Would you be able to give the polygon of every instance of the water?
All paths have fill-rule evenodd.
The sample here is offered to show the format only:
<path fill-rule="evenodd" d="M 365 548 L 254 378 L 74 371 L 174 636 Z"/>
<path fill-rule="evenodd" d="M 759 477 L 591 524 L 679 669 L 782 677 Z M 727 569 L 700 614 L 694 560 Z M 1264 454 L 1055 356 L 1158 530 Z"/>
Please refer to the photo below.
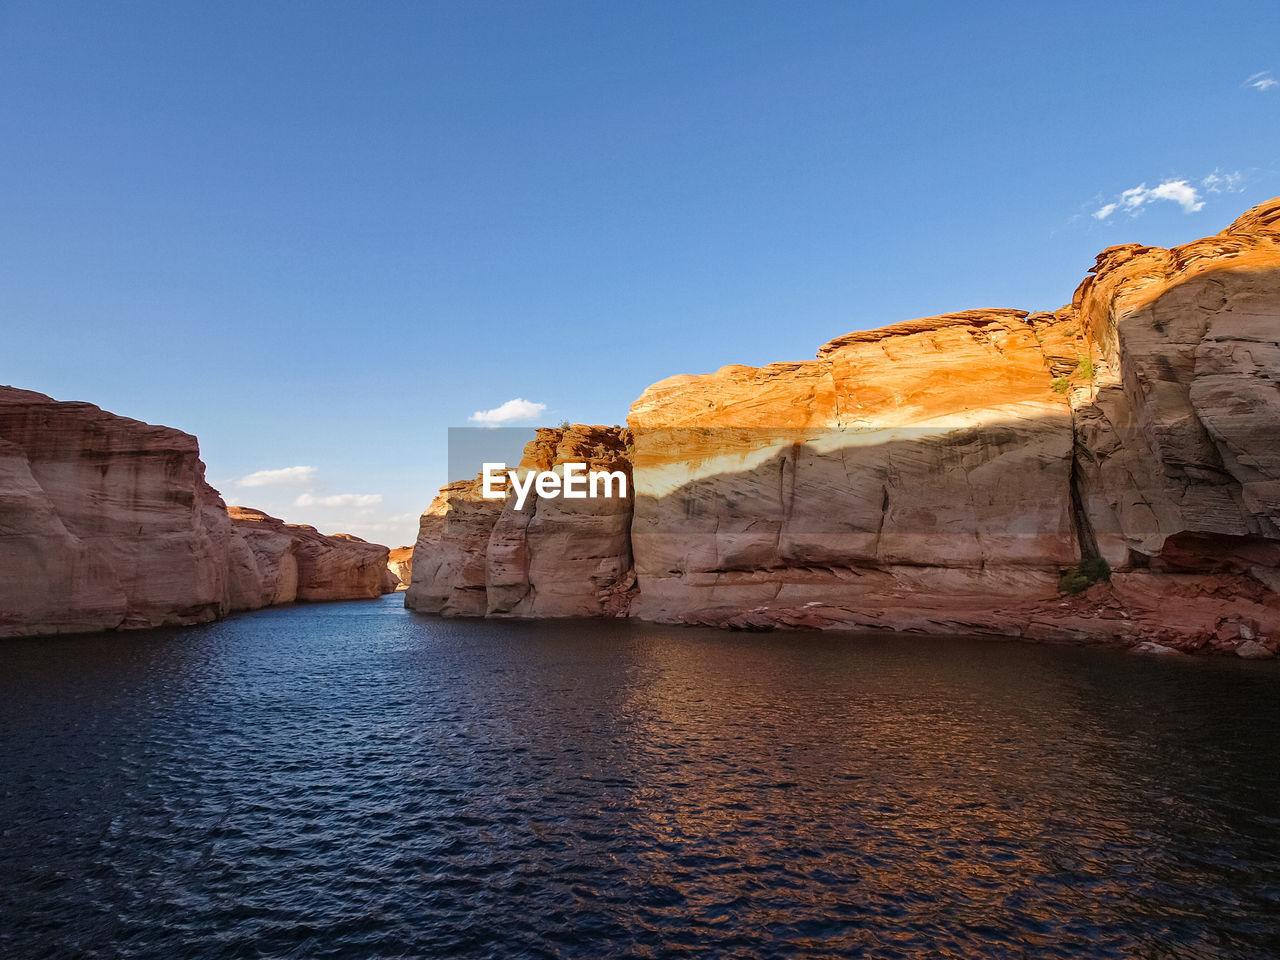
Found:
<path fill-rule="evenodd" d="M 20 957 L 930 957 L 1274 957 L 1280 952 L 1280 663 L 1147 660 L 1114 652 L 958 639 L 738 634 L 622 623 L 454 623 L 407 614 L 391 596 L 379 602 L 282 607 L 191 630 L 0 643 L 0 957 Z"/>

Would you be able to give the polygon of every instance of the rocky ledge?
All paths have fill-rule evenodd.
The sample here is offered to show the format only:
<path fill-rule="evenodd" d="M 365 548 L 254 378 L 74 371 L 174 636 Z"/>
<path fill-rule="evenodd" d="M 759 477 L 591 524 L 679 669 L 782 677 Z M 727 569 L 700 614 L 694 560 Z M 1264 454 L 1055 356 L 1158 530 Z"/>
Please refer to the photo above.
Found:
<path fill-rule="evenodd" d="M 743 628 L 808 627 L 992 634 L 1048 641 L 1095 641 L 1264 656 L 1280 647 L 1280 206 L 1280 197 L 1247 213 L 1220 234 L 1170 249 L 1125 245 L 1104 250 L 1069 304 L 1051 313 L 1003 309 L 970 310 L 842 336 L 819 349 L 816 359 L 673 377 L 650 387 L 631 407 L 625 439 L 620 430 L 608 455 L 631 468 L 635 495 L 628 501 L 590 501 L 605 517 L 542 498 L 515 517 L 510 503 L 480 499 L 477 480 L 450 484 L 423 515 L 407 606 L 448 615 L 531 616 L 612 615 Z M 556 466 L 564 440 L 604 429 L 572 426 L 568 431 L 540 431 L 525 460 Z"/>

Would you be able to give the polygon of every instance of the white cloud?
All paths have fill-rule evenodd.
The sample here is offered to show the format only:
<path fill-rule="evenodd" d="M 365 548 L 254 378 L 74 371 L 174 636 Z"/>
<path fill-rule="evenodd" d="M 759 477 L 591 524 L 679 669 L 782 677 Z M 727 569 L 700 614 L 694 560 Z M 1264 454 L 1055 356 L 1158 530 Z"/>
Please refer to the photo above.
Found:
<path fill-rule="evenodd" d="M 340 494 L 319 496 L 309 493 L 302 493 L 294 502 L 296 506 L 303 507 L 321 506 L 332 507 L 371 507 L 379 505 L 383 499 L 381 494 Z"/>
<path fill-rule="evenodd" d="M 1243 189 L 1242 184 L 1245 177 L 1239 172 L 1222 173 L 1216 169 L 1201 181 L 1201 186 L 1210 193 L 1239 192 Z"/>
<path fill-rule="evenodd" d="M 1199 198 L 1196 189 L 1184 180 L 1163 182 L 1149 193 L 1148 200 L 1159 199 L 1169 200 L 1178 203 L 1185 212 L 1196 212 L 1203 208 L 1204 204 Z"/>
<path fill-rule="evenodd" d="M 1256 73 L 1246 79 L 1242 86 L 1250 87 L 1261 91 L 1265 91 L 1271 87 L 1280 86 L 1280 81 L 1278 81 L 1271 76 L 1272 71 L 1269 70 Z"/>
<path fill-rule="evenodd" d="M 469 421 L 492 427 L 533 419 L 547 409 L 545 404 L 525 400 L 521 398 L 515 398 L 489 410 L 475 412 L 469 417 Z"/>
<path fill-rule="evenodd" d="M 238 486 L 245 487 L 280 486 L 302 486 L 309 485 L 314 478 L 316 468 L 312 466 L 295 466 L 283 468 L 263 470 L 252 473 L 235 481 Z"/>
<path fill-rule="evenodd" d="M 1148 188 L 1145 182 L 1136 187 L 1123 191 L 1116 200 L 1105 204 L 1093 213 L 1094 219 L 1105 220 L 1118 210 L 1123 210 L 1134 216 L 1145 205 L 1157 200 L 1167 200 L 1175 202 L 1187 213 L 1196 212 L 1203 208 L 1204 202 L 1200 199 L 1196 188 L 1184 179 L 1165 181 L 1153 188 Z"/>

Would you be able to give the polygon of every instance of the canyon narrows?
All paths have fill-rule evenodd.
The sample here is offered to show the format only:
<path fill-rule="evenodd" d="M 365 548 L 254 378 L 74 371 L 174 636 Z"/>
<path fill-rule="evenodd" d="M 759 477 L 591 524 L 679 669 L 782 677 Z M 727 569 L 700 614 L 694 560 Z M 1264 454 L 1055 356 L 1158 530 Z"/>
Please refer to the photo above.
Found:
<path fill-rule="evenodd" d="M 820 348 L 815 359 L 670 377 L 651 386 L 631 405 L 627 427 L 571 425 L 538 429 L 518 469 L 554 473 L 573 463 L 626 477 L 625 496 L 572 499 L 531 494 L 527 503 L 483 497 L 480 478 L 449 483 L 424 513 L 413 554 L 279 520 L 249 507 L 228 507 L 206 480 L 195 436 L 20 389 L 0 387 L 0 637 L 203 623 L 237 611 L 293 601 L 370 598 L 404 587 L 409 609 L 448 616 L 524 618 L 615 617 L 749 629 L 801 627 L 999 635 L 1046 641 L 1091 641 L 1262 657 L 1280 653 L 1280 202 L 1279 197 L 1250 210 L 1217 235 L 1168 249 L 1128 244 L 1105 249 L 1069 304 L 1053 312 L 972 309 L 840 336 Z"/>

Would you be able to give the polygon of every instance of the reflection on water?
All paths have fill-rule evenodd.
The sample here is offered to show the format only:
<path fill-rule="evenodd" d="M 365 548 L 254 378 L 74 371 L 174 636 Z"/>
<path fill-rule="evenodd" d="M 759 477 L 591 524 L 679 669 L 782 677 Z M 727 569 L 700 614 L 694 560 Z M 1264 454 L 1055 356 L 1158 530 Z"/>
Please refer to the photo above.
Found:
<path fill-rule="evenodd" d="M 1218 661 L 1149 661 L 1111 652 L 905 637 L 755 636 L 634 624 L 445 622 L 407 614 L 394 596 L 377 602 L 280 608 L 183 631 L 0 644 L 0 955 L 7 957 L 913 957 L 1271 957 L 1280 953 L 1280 665 Z"/>

